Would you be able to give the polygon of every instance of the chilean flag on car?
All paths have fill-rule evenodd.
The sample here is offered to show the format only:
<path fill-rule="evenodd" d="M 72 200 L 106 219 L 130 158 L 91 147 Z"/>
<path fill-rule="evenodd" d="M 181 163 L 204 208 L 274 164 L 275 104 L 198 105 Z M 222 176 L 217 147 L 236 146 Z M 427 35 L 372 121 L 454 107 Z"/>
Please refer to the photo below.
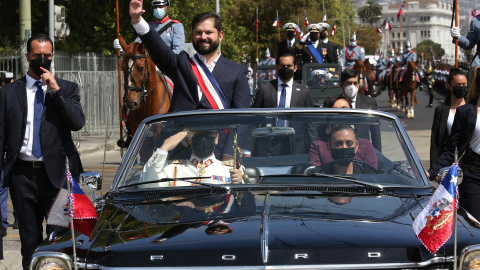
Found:
<path fill-rule="evenodd" d="M 455 209 L 457 208 L 458 194 L 457 182 L 458 172 L 457 164 L 453 164 L 450 168 L 438 187 L 424 208 L 415 219 L 413 223 L 413 228 L 415 233 L 424 246 L 433 254 L 442 246 L 443 246 L 452 235 L 455 213 Z"/>
<path fill-rule="evenodd" d="M 85 194 L 78 184 L 73 178 L 69 170 L 66 170 L 66 179 L 63 184 L 51 209 L 47 219 L 47 224 L 70 228 L 70 217 L 73 217 L 73 225 L 75 230 L 90 237 L 97 220 L 97 213 L 91 201 Z M 68 188 L 67 184 L 71 184 L 71 194 L 68 193 Z"/>

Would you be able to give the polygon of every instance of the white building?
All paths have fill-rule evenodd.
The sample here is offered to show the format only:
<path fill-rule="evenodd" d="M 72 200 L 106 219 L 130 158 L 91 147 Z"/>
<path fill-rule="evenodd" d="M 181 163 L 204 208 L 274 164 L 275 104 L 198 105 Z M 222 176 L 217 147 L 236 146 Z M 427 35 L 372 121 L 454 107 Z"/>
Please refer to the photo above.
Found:
<path fill-rule="evenodd" d="M 398 2 L 392 5 L 385 3 L 379 3 L 382 7 L 383 17 L 390 18 L 393 27 L 388 40 L 394 47 L 397 52 L 400 40 L 405 50 L 407 40 L 411 43 L 414 49 L 418 43 L 427 40 L 431 40 L 436 43 L 440 44 L 445 51 L 445 55 L 441 58 L 443 62 L 454 63 L 455 51 L 455 46 L 450 35 L 450 29 L 453 5 L 435 0 L 406 0 L 401 18 L 396 18 L 403 2 Z M 402 33 L 400 39 L 400 19 L 402 19 Z M 463 60 L 463 53 L 459 50 L 459 60 Z"/>

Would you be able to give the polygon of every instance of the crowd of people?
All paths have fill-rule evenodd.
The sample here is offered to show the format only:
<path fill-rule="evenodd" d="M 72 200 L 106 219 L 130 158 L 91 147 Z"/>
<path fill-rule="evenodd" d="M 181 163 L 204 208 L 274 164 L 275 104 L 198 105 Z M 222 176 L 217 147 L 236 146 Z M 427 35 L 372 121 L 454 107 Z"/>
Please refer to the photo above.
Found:
<path fill-rule="evenodd" d="M 85 122 L 77 84 L 55 77 L 49 70 L 54 54 L 53 43 L 46 34 L 35 34 L 28 39 L 26 58 L 29 64 L 28 71 L 22 79 L 2 81 L 0 93 L 0 165 L 2 172 L 2 188 L 9 188 L 14 210 L 17 214 L 20 237 L 23 269 L 28 269 L 32 255 L 43 239 L 43 223 L 65 178 L 65 166 L 67 157 L 75 180 L 84 169 L 70 132 L 80 130 Z M 169 112 L 205 109 L 251 108 L 251 95 L 247 73 L 252 73 L 247 67 L 227 60 L 218 49 L 225 36 L 220 18 L 215 12 L 205 12 L 192 17 L 192 43 L 197 53 L 192 57 L 182 50 L 185 39 L 183 24 L 168 17 L 170 0 L 153 0 L 151 4 L 155 21 L 149 24 L 142 16 L 145 12 L 142 0 L 132 0 L 129 9 L 132 25 L 138 35 L 136 42 L 143 42 L 160 73 L 170 78 L 175 84 Z M 478 52 L 472 64 L 470 79 L 458 69 L 439 69 L 430 73 L 435 81 L 444 81 L 446 85 L 446 98 L 444 103 L 435 108 L 431 142 L 429 178 L 435 181 L 439 168 L 453 164 L 455 149 L 461 154 L 460 165 L 464 171 L 464 180 L 460 187 L 460 204 L 480 221 L 480 122 L 477 116 L 480 111 L 480 62 Z M 253 108 L 278 108 L 313 107 L 313 102 L 308 88 L 296 82 L 302 65 L 308 63 L 339 63 L 337 47 L 328 40 L 328 23 L 310 24 L 302 41 L 296 38 L 295 31 L 299 28 L 293 22 L 283 26 L 287 39 L 278 44 L 278 56 L 268 56 L 262 64 L 275 66 L 275 78 L 259 87 L 253 103 Z M 192 132 L 177 134 L 162 145 L 147 163 L 155 174 L 150 177 L 157 178 L 172 166 L 192 166 L 206 174 L 213 168 L 234 183 L 242 183 L 241 172 L 231 167 L 233 134 Z M 311 141 L 304 145 L 310 149 L 309 163 L 316 164 L 347 157 L 366 161 L 375 169 L 378 164 L 374 151 L 381 148 L 379 132 L 373 127 L 366 130 L 339 125 L 331 128 L 327 138 L 322 139 L 322 130 L 312 132 Z M 350 36 L 350 44 L 341 52 L 345 67 L 340 78 L 341 94 L 326 101 L 325 107 L 377 110 L 377 104 L 374 98 L 358 94 L 359 73 L 351 68 L 356 59 L 365 60 L 365 50 L 357 44 L 357 35 Z M 186 136 L 193 151 L 190 163 L 165 164 L 165 153 L 176 146 Z M 470 31 L 466 37 L 461 36 L 457 27 L 452 28 L 451 35 L 464 49 L 470 49 L 480 41 L 480 21 L 478 16 L 473 18 Z M 385 68 L 400 60 L 402 71 L 408 61 L 417 61 L 417 56 L 408 43 L 405 51 L 397 59 L 392 53 L 383 60 Z M 347 174 L 365 170 L 349 162 L 340 162 L 330 168 L 333 173 Z M 210 169 L 197 167 L 196 159 L 212 159 Z M 276 151 L 275 145 L 267 145 L 265 151 Z M 279 120 L 279 125 L 289 126 L 288 120 Z M 47 226 L 47 235 L 55 228 Z M 120 50 L 117 39 L 113 45 Z M 7 210 L 1 208 L 3 217 Z M 198 143 L 203 147 L 195 148 Z"/>

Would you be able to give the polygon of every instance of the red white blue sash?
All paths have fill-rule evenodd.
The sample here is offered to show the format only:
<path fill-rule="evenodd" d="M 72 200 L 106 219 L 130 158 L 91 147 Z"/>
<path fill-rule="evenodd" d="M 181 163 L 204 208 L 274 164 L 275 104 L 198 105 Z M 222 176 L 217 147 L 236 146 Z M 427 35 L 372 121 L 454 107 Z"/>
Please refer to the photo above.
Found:
<path fill-rule="evenodd" d="M 323 63 L 323 59 L 322 57 L 311 41 L 308 41 L 306 42 L 307 46 L 317 61 L 319 63 Z"/>
<path fill-rule="evenodd" d="M 213 109 L 229 109 L 230 106 L 225 97 L 221 89 L 210 71 L 202 61 L 196 55 L 190 59 L 190 63 L 195 76 L 196 76 L 199 86 L 202 92 Z"/>

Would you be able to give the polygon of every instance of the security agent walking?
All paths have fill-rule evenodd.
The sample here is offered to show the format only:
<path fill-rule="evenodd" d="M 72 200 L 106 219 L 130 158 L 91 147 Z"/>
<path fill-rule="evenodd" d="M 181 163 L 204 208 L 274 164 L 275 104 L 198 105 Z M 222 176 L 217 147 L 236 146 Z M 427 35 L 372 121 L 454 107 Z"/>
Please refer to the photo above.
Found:
<path fill-rule="evenodd" d="M 321 25 L 321 30 L 319 35 L 319 39 L 320 41 L 317 47 L 319 51 L 321 51 L 323 57 L 324 63 L 331 63 L 338 64 L 337 46 L 333 43 L 328 40 L 328 31 L 330 27 L 331 26 L 327 23 L 319 23 L 320 27 Z"/>
<path fill-rule="evenodd" d="M 17 214 L 21 244 L 22 264 L 24 269 L 28 269 L 32 254 L 42 241 L 43 223 L 65 178 L 66 162 L 68 157 L 69 167 L 74 178 L 78 180 L 80 174 L 83 170 L 79 155 L 71 137 L 71 132 L 80 130 L 84 126 L 85 120 L 82 107 L 80 101 L 78 85 L 74 83 L 54 77 L 49 71 L 50 66 L 53 56 L 53 42 L 44 34 L 37 34 L 28 39 L 26 59 L 29 63 L 29 68 L 25 77 L 3 87 L 0 96 L 0 168 L 4 167 L 5 178 L 4 186 L 9 186 L 14 210 Z M 51 233 L 51 228 L 47 227 L 47 234 Z"/>
<path fill-rule="evenodd" d="M 355 61 L 356 59 L 360 59 L 365 62 L 365 49 L 357 44 L 357 37 L 355 33 L 350 37 L 350 44 L 345 47 L 344 50 L 343 54 L 343 58 L 345 61 L 345 69 L 351 68 L 355 65 Z"/>
<path fill-rule="evenodd" d="M 170 0 L 153 0 L 152 3 L 153 14 L 156 19 L 155 21 L 150 23 L 151 28 L 152 28 L 159 34 L 161 38 L 165 43 L 175 54 L 179 54 L 183 50 L 185 41 L 185 32 L 183 24 L 177 20 L 173 20 L 169 18 L 168 13 L 170 6 Z M 117 38 L 114 41 L 114 48 L 120 50 L 122 49 Z M 141 43 L 140 37 L 137 37 L 134 42 Z"/>
<path fill-rule="evenodd" d="M 458 45 L 462 48 L 466 50 L 471 50 L 477 44 L 477 50 L 471 64 L 471 67 L 480 66 L 480 49 L 479 51 L 480 45 L 480 10 L 472 11 L 473 18 L 470 23 L 470 27 L 469 31 L 465 37 L 460 35 L 460 28 L 456 27 L 451 27 L 451 35 L 454 40 L 458 38 Z"/>

